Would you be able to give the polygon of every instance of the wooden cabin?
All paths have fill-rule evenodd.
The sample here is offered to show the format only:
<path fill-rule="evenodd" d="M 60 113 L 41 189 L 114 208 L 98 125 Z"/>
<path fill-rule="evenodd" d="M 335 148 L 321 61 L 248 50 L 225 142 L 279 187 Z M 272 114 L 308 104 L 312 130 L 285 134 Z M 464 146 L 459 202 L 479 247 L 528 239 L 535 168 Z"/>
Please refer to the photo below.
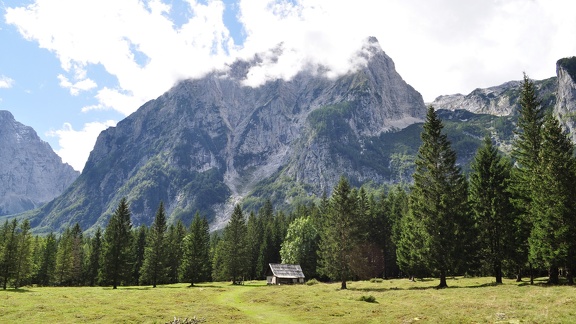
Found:
<path fill-rule="evenodd" d="M 272 285 L 304 283 L 305 277 L 302 270 L 300 265 L 292 264 L 280 264 L 270 263 L 266 274 L 267 280 L 267 284 Z"/>

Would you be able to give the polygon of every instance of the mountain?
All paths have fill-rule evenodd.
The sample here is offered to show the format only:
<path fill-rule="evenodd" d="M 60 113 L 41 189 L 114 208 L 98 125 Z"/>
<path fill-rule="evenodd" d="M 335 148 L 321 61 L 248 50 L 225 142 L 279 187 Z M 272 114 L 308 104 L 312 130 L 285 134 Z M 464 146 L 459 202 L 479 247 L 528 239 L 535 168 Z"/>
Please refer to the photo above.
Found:
<path fill-rule="evenodd" d="M 229 216 L 232 206 L 241 201 L 249 208 L 256 208 L 267 198 L 279 205 L 308 200 L 330 191 L 343 173 L 355 183 L 374 182 L 393 182 L 403 177 L 403 152 L 412 148 L 393 147 L 396 143 L 389 141 L 401 130 L 424 119 L 426 109 L 421 95 L 404 81 L 396 71 L 392 59 L 383 52 L 375 38 L 371 38 L 358 54 L 366 63 L 355 71 L 334 79 L 324 77 L 321 69 L 300 72 L 289 81 L 275 80 L 258 87 L 243 85 L 251 68 L 263 63 L 259 56 L 250 61 L 240 61 L 231 65 L 227 71 L 217 71 L 200 79 L 182 81 L 157 99 L 148 102 L 114 127 L 101 133 L 81 175 L 62 195 L 41 208 L 27 215 L 38 232 L 56 230 L 78 222 L 85 229 L 104 225 L 122 197 L 128 197 L 135 225 L 151 223 L 160 201 L 164 202 L 170 222 L 181 219 L 187 223 L 196 211 L 208 216 L 213 229 L 222 226 Z M 420 137 L 411 127 L 408 138 Z"/>
<path fill-rule="evenodd" d="M 19 213 L 36 208 L 60 195 L 80 174 L 69 165 L 63 163 L 61 159 L 51 148 L 48 143 L 41 140 L 33 129 L 16 121 L 11 113 L 0 109 L 0 166 L 0 216 Z"/>
<path fill-rule="evenodd" d="M 555 107 L 554 108 L 554 114 L 558 117 L 565 129 L 567 129 L 571 134 L 572 141 L 576 143 L 576 57 L 571 57 L 557 60 L 556 69 L 558 80 L 557 98 Z"/>
<path fill-rule="evenodd" d="M 518 106 L 518 100 L 521 90 L 522 81 L 510 81 L 500 85 L 483 89 L 479 88 L 466 95 L 458 94 L 438 96 L 431 104 L 437 109 L 443 109 L 452 110 L 461 109 L 480 114 L 489 114 L 497 116 L 507 116 L 516 114 Z M 556 94 L 558 87 L 558 77 L 554 77 L 543 80 L 534 80 L 535 85 L 543 105 L 548 108 L 552 108 L 556 102 Z"/>

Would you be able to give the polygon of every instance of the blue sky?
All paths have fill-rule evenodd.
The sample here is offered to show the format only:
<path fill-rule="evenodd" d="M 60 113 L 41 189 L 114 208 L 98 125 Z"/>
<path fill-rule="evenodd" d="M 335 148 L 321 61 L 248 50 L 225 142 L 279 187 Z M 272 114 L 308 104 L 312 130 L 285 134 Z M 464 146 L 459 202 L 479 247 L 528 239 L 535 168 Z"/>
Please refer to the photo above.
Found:
<path fill-rule="evenodd" d="M 66 162 L 81 171 L 99 131 L 115 124 L 147 101 L 160 95 L 181 79 L 200 77 L 214 68 L 222 68 L 235 59 L 250 57 L 255 53 L 265 53 L 282 43 L 283 53 L 278 61 L 271 60 L 252 70 L 247 85 L 257 86 L 268 80 L 278 78 L 288 79 L 303 68 L 320 64 L 330 67 L 330 76 L 347 73 L 359 64 L 355 56 L 367 36 L 377 36 L 382 48 L 395 62 L 397 71 L 429 101 L 442 94 L 467 93 L 478 87 L 486 87 L 521 78 L 524 71 L 532 78 L 539 79 L 554 76 L 556 59 L 576 55 L 576 2 L 569 0 L 356 0 L 352 2 L 327 0 L 121 0 L 0 0 L 0 109 L 12 112 L 17 120 L 34 128 Z"/>

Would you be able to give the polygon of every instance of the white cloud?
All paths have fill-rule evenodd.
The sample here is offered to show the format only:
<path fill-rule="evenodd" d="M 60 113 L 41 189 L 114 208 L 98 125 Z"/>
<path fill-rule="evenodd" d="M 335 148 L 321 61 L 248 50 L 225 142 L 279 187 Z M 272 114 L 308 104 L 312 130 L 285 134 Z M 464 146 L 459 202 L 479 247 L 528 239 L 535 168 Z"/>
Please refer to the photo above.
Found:
<path fill-rule="evenodd" d="M 12 87 L 14 83 L 14 80 L 6 76 L 2 75 L 0 75 L 0 89 L 3 88 L 7 89 Z"/>
<path fill-rule="evenodd" d="M 477 87 L 487 87 L 513 79 L 520 79 L 524 70 L 534 79 L 554 76 L 555 61 L 561 57 L 576 55 L 576 20 L 572 17 L 576 9 L 576 2 L 561 0 L 498 0 L 492 1 L 460 0 L 357 0 L 353 2 L 321 0 L 227 0 L 228 5 L 238 6 L 246 38 L 241 47 L 235 46 L 223 21 L 224 2 L 215 0 L 182 0 L 189 4 L 189 21 L 177 26 L 169 17 L 170 4 L 176 1 L 144 0 L 36 0 L 31 6 L 6 9 L 6 22 L 16 26 L 22 35 L 56 54 L 65 72 L 64 76 L 71 85 L 92 76 L 77 76 L 78 69 L 94 64 L 101 64 L 109 74 L 117 78 L 119 84 L 98 89 L 97 94 L 98 103 L 82 110 L 114 109 L 125 114 L 131 113 L 146 101 L 160 95 L 180 79 L 199 76 L 237 57 L 250 58 L 256 53 L 266 52 L 281 45 L 282 55 L 276 60 L 269 57 L 251 71 L 248 84 L 255 86 L 271 78 L 290 78 L 303 68 L 321 65 L 330 67 L 332 76 L 346 72 L 361 62 L 353 58 L 367 36 L 376 36 L 387 53 L 395 61 L 398 72 L 430 101 L 437 95 L 459 92 L 466 93 Z"/>
<path fill-rule="evenodd" d="M 58 130 L 48 132 L 46 135 L 52 137 L 57 137 L 60 149 L 55 152 L 62 158 L 63 162 L 70 164 L 76 171 L 82 171 L 84 166 L 100 132 L 108 128 L 116 125 L 115 121 L 109 120 L 105 122 L 93 122 L 85 124 L 82 130 L 75 131 L 70 123 L 66 123 Z"/>
<path fill-rule="evenodd" d="M 71 95 L 76 96 L 82 91 L 87 91 L 97 87 L 97 84 L 92 80 L 88 78 L 80 80 L 74 83 L 70 82 L 64 75 L 61 74 L 57 77 L 60 82 L 61 87 L 69 89 Z"/>

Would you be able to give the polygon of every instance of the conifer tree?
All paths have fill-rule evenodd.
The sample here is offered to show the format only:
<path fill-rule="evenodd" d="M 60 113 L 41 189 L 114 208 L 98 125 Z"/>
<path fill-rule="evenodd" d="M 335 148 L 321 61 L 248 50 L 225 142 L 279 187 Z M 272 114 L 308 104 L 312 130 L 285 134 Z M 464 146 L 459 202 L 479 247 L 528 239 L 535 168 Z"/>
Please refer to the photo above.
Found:
<path fill-rule="evenodd" d="M 114 290 L 124 280 L 128 279 L 131 267 L 131 247 L 132 239 L 131 230 L 132 226 L 131 221 L 131 215 L 126 198 L 122 198 L 117 208 L 111 217 L 105 230 L 103 242 L 103 255 L 101 271 L 101 277 L 104 283 L 112 285 Z"/>
<path fill-rule="evenodd" d="M 102 252 L 102 233 L 100 227 L 98 227 L 95 233 L 93 238 L 91 238 L 89 251 L 88 262 L 86 268 L 86 281 L 88 285 L 93 286 L 97 283 L 98 273 L 100 267 L 100 263 Z"/>
<path fill-rule="evenodd" d="M 20 226 L 20 230 L 18 234 L 17 243 L 17 253 L 15 261 L 16 265 L 15 274 L 14 287 L 17 288 L 23 286 L 31 276 L 32 272 L 32 238 L 30 230 L 30 223 L 28 219 L 24 220 Z"/>
<path fill-rule="evenodd" d="M 520 268 L 528 261 L 528 255 L 529 249 L 528 240 L 532 227 L 532 198 L 535 187 L 536 181 L 535 177 L 539 163 L 540 149 L 542 140 L 541 133 L 544 117 L 544 111 L 538 98 L 536 88 L 533 82 L 524 74 L 521 93 L 519 100 L 520 106 L 516 134 L 516 138 L 513 144 L 512 156 L 515 160 L 515 166 L 512 171 L 512 189 L 514 206 L 519 214 L 515 237 L 517 257 L 515 261 L 518 268 L 518 281 L 522 280 Z M 533 279 L 532 270 L 531 272 L 531 283 Z"/>
<path fill-rule="evenodd" d="M 141 272 L 142 266 L 144 262 L 145 254 L 146 242 L 148 234 L 148 227 L 142 223 L 137 229 L 133 231 L 133 238 L 131 252 L 133 262 L 132 269 L 131 280 L 131 284 L 138 285 L 140 282 Z"/>
<path fill-rule="evenodd" d="M 16 271 L 16 259 L 18 251 L 18 235 L 17 231 L 18 227 L 18 223 L 16 219 L 13 219 L 10 223 L 7 219 L 4 224 L 0 229 L 0 278 L 2 282 L 3 289 L 6 290 L 9 282 L 13 279 Z"/>
<path fill-rule="evenodd" d="M 566 267 L 571 275 L 574 269 L 576 252 L 576 202 L 574 198 L 576 194 L 576 163 L 574 157 L 574 146 L 557 121 L 553 116 L 547 115 L 542 131 L 542 142 L 539 154 L 539 164 L 536 168 L 535 181 L 532 197 L 533 201 L 532 214 L 532 230 L 529 238 L 530 254 L 530 262 L 541 265 L 549 269 L 549 284 L 559 284 L 558 267 Z M 572 282 L 572 275 L 568 278 Z"/>
<path fill-rule="evenodd" d="M 58 246 L 55 234 L 50 232 L 46 238 L 44 246 L 42 253 L 42 258 L 40 266 L 38 273 L 37 281 L 40 285 L 47 286 L 51 285 L 54 281 L 55 277 L 56 265 L 57 254 L 58 250 Z"/>
<path fill-rule="evenodd" d="M 190 282 L 190 286 L 194 286 L 194 283 L 196 283 L 210 280 L 211 269 L 210 250 L 210 238 L 208 221 L 198 213 L 196 213 L 190 226 L 190 229 L 184 240 L 183 247 L 183 261 L 181 265 L 181 276 L 184 281 Z"/>
<path fill-rule="evenodd" d="M 167 283 L 174 283 L 179 282 L 179 277 L 184 250 L 184 240 L 187 231 L 186 228 L 181 220 L 178 220 L 176 224 L 169 225 L 168 234 L 168 258 L 167 277 Z"/>
<path fill-rule="evenodd" d="M 249 265 L 248 278 L 253 279 L 257 279 L 260 272 L 259 261 L 260 254 L 260 250 L 262 245 L 263 237 L 263 228 L 262 219 L 253 212 L 251 212 L 248 218 L 247 225 L 247 243 L 249 251 Z"/>
<path fill-rule="evenodd" d="M 144 252 L 144 258 L 141 270 L 140 283 L 151 283 L 154 289 L 158 285 L 156 284 L 164 282 L 166 275 L 167 261 L 166 257 L 167 241 L 167 236 L 166 234 L 167 228 L 165 212 L 163 202 L 160 202 L 155 218 L 147 236 L 146 237 L 146 246 Z"/>
<path fill-rule="evenodd" d="M 247 230 L 242 210 L 240 206 L 236 204 L 233 213 L 227 226 L 225 227 L 222 239 L 223 266 L 226 277 L 231 279 L 234 284 L 240 282 L 245 275 L 248 269 L 248 265 L 249 257 L 246 242 L 246 234 Z"/>
<path fill-rule="evenodd" d="M 341 289 L 347 289 L 347 280 L 351 279 L 351 268 L 352 254 L 355 249 L 357 241 L 353 227 L 356 209 L 356 197 L 352 194 L 350 186 L 346 178 L 342 176 L 334 190 L 330 200 L 330 206 L 327 213 L 323 217 L 323 227 L 320 232 L 321 237 L 319 249 L 319 254 L 321 258 L 320 264 L 321 266 L 320 271 L 325 275 L 341 282 Z"/>
<path fill-rule="evenodd" d="M 511 165 L 507 160 L 498 154 L 498 150 L 492 143 L 491 138 L 485 137 L 483 146 L 478 151 L 472 164 L 472 173 L 470 177 L 470 202 L 475 223 L 478 230 L 481 253 L 483 260 L 493 272 L 497 283 L 502 284 L 502 265 L 504 261 L 508 260 L 513 253 L 514 249 L 511 245 L 514 241 L 514 229 L 516 222 L 515 211 L 511 202 L 511 194 L 509 190 Z"/>
<path fill-rule="evenodd" d="M 399 250 L 398 257 L 407 268 L 417 268 L 422 266 L 440 276 L 439 288 L 447 287 L 446 276 L 457 271 L 463 271 L 471 257 L 473 234 L 469 232 L 473 225 L 468 211 L 467 194 L 467 182 L 456 163 L 456 154 L 452 149 L 446 135 L 442 133 L 443 125 L 431 105 L 428 110 L 421 137 L 422 141 L 416 161 L 416 169 L 409 204 L 410 210 L 404 221 L 403 234 L 399 243 L 403 247 Z"/>

